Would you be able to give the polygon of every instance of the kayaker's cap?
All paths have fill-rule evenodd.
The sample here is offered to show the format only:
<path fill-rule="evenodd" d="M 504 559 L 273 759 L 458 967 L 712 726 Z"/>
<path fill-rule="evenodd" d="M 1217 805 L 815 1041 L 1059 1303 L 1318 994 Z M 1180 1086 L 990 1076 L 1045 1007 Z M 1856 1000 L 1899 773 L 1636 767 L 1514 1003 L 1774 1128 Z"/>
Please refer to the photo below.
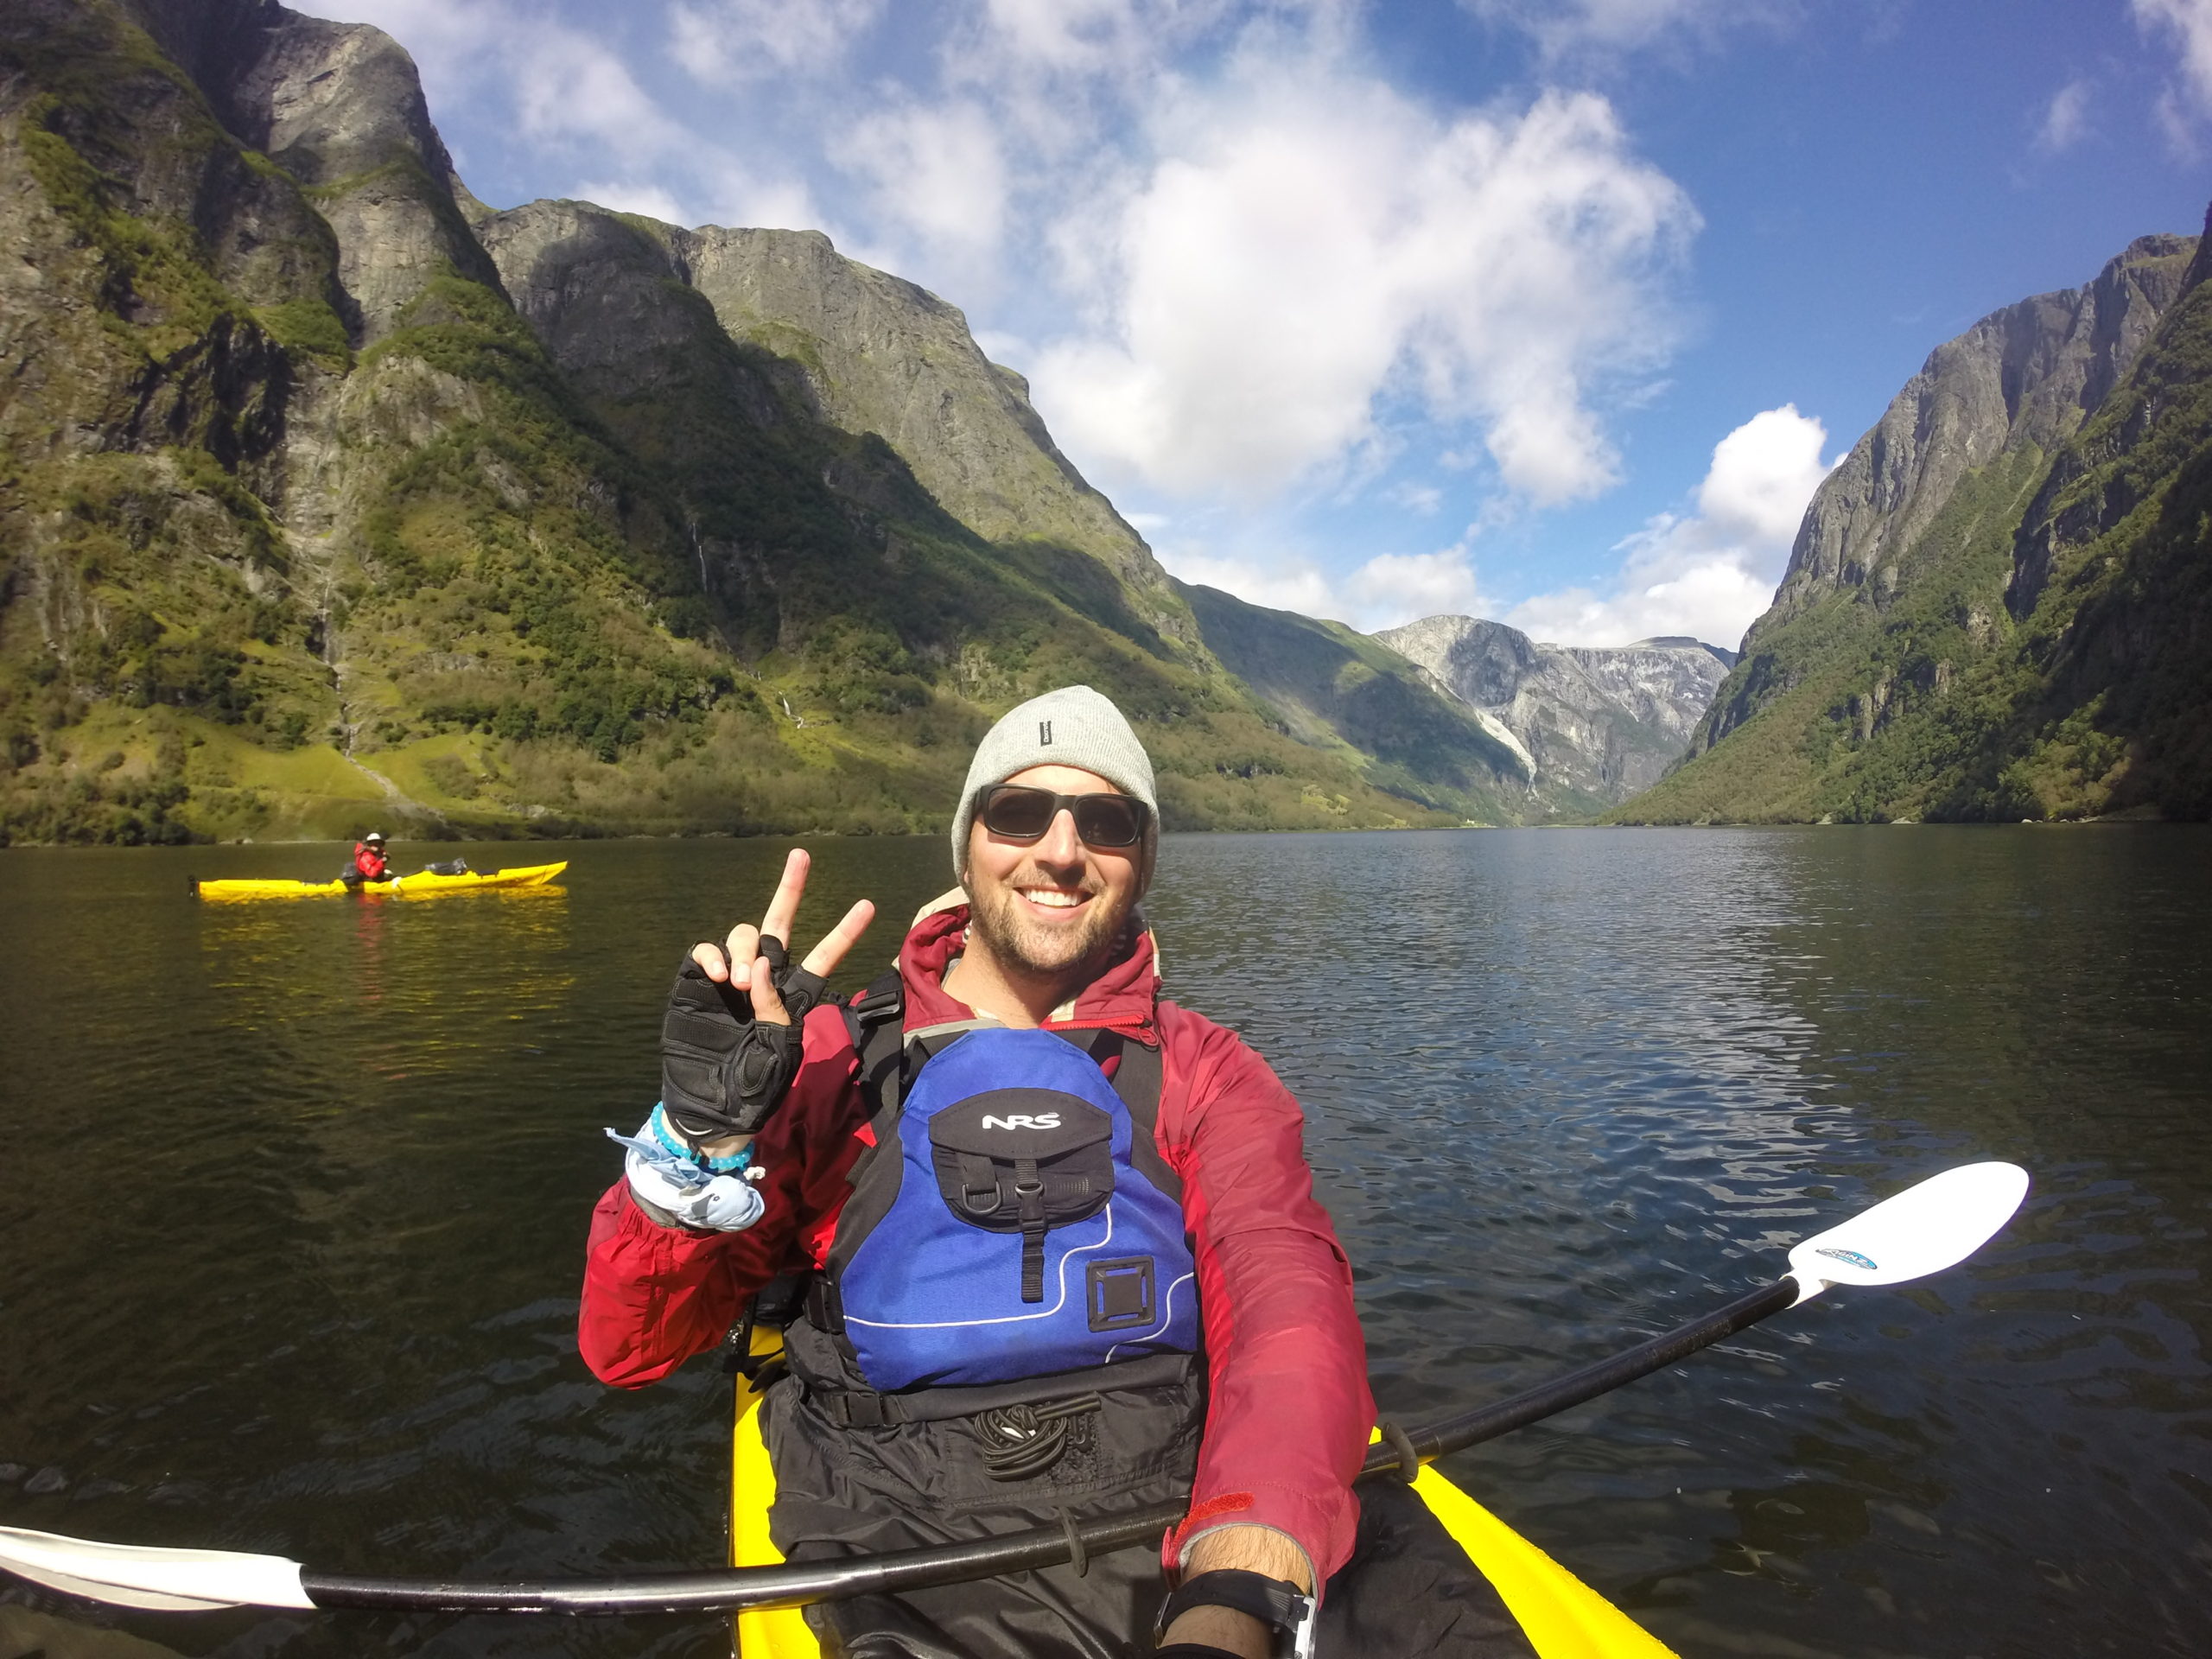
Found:
<path fill-rule="evenodd" d="M 382 832 L 372 830 L 364 838 L 365 843 L 380 843 L 385 839 Z"/>
<path fill-rule="evenodd" d="M 1086 685 L 1071 685 L 1046 693 L 1012 709 L 986 734 L 971 761 L 950 832 L 956 876 L 964 881 L 968 843 L 978 792 L 1035 766 L 1062 765 L 1093 772 L 1150 808 L 1140 856 L 1138 897 L 1149 887 L 1157 854 L 1159 815 L 1153 766 L 1123 714 L 1108 698 Z"/>

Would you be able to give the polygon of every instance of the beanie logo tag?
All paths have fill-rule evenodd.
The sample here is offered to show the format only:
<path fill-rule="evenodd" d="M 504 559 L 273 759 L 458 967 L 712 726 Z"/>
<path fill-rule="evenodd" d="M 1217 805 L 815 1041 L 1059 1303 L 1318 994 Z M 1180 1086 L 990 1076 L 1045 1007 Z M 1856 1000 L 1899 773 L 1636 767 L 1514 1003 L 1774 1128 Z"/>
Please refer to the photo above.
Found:
<path fill-rule="evenodd" d="M 1053 744 L 1052 722 L 1048 720 L 1039 721 L 1039 747 L 1050 747 Z"/>

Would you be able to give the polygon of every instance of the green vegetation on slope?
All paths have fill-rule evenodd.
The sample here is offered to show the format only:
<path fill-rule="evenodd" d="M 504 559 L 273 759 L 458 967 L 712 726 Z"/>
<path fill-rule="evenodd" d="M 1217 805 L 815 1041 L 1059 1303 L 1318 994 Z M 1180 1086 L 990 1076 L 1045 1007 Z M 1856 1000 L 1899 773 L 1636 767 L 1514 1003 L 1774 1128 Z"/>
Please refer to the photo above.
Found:
<path fill-rule="evenodd" d="M 1274 710 L 1210 663 L 1167 650 L 1096 560 L 1046 543 L 995 548 L 942 512 L 886 445 L 811 420 L 772 353 L 727 340 L 695 294 L 669 294 L 701 326 L 619 384 L 570 374 L 495 288 L 450 268 L 428 274 L 387 334 L 356 356 L 335 308 L 337 243 L 314 204 L 358 179 L 311 191 L 219 129 L 198 92 L 108 1 L 29 0 L 0 38 L 41 101 L 0 137 L 0 166 L 29 182 L 10 225 L 58 296 L 39 378 L 17 377 L 0 427 L 0 840 L 137 842 L 204 836 L 341 835 L 378 821 L 411 834 L 928 830 L 946 822 L 970 746 L 997 711 L 1048 686 L 1083 679 L 1113 695 L 1143 727 L 1171 827 L 1343 827 L 1456 823 L 1459 810 L 1406 765 L 1296 739 Z"/>
<path fill-rule="evenodd" d="M 1611 816 L 1620 823 L 2071 819 L 2125 810 L 2201 819 L 2212 812 L 2212 291 L 2200 282 L 2171 307 L 2131 372 L 2054 457 L 2024 444 L 1963 481 L 1901 565 L 1893 598 L 1878 603 L 1863 588 L 1828 594 L 1757 635 L 1756 656 L 1733 694 L 1765 705 L 1710 750 Z"/>

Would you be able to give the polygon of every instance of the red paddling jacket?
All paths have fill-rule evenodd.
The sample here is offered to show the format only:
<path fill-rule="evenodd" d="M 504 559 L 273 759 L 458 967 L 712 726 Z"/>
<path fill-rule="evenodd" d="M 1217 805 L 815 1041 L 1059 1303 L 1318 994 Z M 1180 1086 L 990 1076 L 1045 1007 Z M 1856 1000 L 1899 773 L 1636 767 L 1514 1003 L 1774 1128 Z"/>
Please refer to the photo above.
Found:
<path fill-rule="evenodd" d="M 1147 932 L 1046 1028 L 1109 1030 L 1161 1051 L 1163 1077 L 1154 1141 L 1183 1185 L 1183 1207 L 1198 1273 L 1210 1382 L 1208 1411 L 1187 1518 L 1164 1548 L 1173 1565 L 1200 1532 L 1225 1524 L 1268 1525 L 1300 1543 L 1322 1581 L 1351 1554 L 1358 1511 L 1351 1484 L 1365 1452 L 1374 1414 L 1347 1261 L 1311 1187 L 1299 1105 L 1262 1059 L 1230 1031 L 1160 998 L 1154 941 Z M 749 1230 L 725 1235 L 658 1225 L 631 1201 L 627 1181 L 617 1181 L 598 1202 L 591 1227 L 579 1331 L 581 1353 L 598 1377 L 616 1386 L 643 1387 L 720 1343 L 747 1300 L 778 1274 L 822 1267 L 849 1190 L 846 1174 L 873 1135 L 848 1026 L 837 1007 L 823 1006 L 806 1020 L 804 1062 L 788 1096 L 754 1143 L 766 1214 Z M 899 953 L 908 1031 L 973 1016 L 941 984 L 969 922 L 964 904 L 921 917 Z"/>

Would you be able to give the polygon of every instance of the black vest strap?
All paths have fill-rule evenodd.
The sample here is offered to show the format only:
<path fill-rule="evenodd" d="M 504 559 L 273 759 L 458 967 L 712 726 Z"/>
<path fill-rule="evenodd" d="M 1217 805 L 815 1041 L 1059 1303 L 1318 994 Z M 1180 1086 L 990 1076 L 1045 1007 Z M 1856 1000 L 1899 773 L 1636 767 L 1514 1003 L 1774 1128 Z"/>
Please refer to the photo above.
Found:
<path fill-rule="evenodd" d="M 1128 1039 L 1117 1031 L 1101 1029 L 1057 1033 L 1085 1051 L 1104 1069 L 1108 1061 L 1119 1056 L 1109 1081 L 1129 1111 L 1136 1134 L 1132 1149 L 1132 1161 L 1155 1187 L 1179 1205 L 1184 1196 L 1180 1179 L 1157 1150 L 1157 1122 L 1164 1084 L 1164 1065 L 1160 1048 Z"/>

